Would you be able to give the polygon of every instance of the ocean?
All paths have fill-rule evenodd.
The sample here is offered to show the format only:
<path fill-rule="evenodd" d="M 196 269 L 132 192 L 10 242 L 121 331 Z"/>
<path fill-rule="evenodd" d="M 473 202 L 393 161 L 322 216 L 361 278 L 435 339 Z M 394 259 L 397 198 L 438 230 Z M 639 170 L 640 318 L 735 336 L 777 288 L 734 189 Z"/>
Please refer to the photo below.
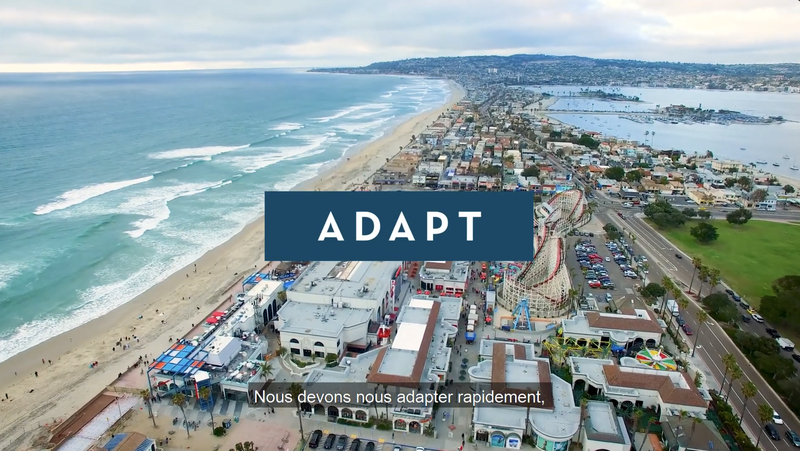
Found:
<path fill-rule="evenodd" d="M 551 115 L 555 119 L 587 130 L 613 135 L 619 138 L 651 143 L 655 148 L 682 150 L 688 154 L 696 152 L 703 154 L 708 150 L 712 151 L 715 157 L 734 159 L 747 163 L 763 160 L 769 163 L 757 165 L 762 171 L 800 179 L 800 172 L 789 169 L 792 165 L 800 166 L 800 148 L 796 144 L 800 136 L 800 94 L 765 92 L 750 92 L 626 87 L 544 86 L 530 89 L 552 93 L 561 98 L 549 109 L 558 110 L 582 110 L 619 111 L 621 115 L 654 109 L 658 105 L 665 107 L 672 104 L 709 109 L 727 109 L 757 116 L 782 116 L 791 122 L 764 125 L 744 124 L 719 125 L 713 124 L 667 124 L 656 121 L 652 124 L 641 124 L 613 115 L 595 115 L 588 113 Z M 627 96 L 638 96 L 642 102 L 612 102 L 580 97 L 570 97 L 570 93 L 576 96 L 581 88 L 586 89 L 618 92 Z"/>
<path fill-rule="evenodd" d="M 282 70 L 106 74 L 0 74 L 0 326 L 0 361 L 104 314 L 120 306 L 226 240 L 263 213 L 264 190 L 286 190 L 313 177 L 369 141 L 375 140 L 412 116 L 444 104 L 451 93 L 445 81 L 419 78 L 319 74 Z"/>

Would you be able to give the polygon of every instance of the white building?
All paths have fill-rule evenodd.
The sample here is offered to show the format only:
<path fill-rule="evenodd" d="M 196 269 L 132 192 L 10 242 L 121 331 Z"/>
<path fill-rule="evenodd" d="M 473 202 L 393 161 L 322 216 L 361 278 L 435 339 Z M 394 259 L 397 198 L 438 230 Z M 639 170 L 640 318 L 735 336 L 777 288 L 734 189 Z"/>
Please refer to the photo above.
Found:
<path fill-rule="evenodd" d="M 340 392 L 352 390 L 362 393 L 371 393 L 376 390 L 382 393 L 386 390 L 396 396 L 414 386 L 417 392 L 424 393 L 438 388 L 447 375 L 451 352 L 448 342 L 456 336 L 459 330 L 448 322 L 447 318 L 458 317 L 461 307 L 461 299 L 415 296 L 403 307 L 397 319 L 398 327 L 389 344 L 351 358 L 345 358 L 337 368 L 312 369 L 305 380 L 305 387 L 321 387 L 323 391 L 328 387 L 336 386 Z M 387 411 L 394 431 L 421 434 L 425 423 L 430 422 L 433 410 L 431 405 L 427 407 L 392 404 L 387 407 L 379 406 L 379 415 L 384 416 Z M 326 420 L 335 421 L 342 418 L 347 420 L 365 422 L 375 413 L 373 405 L 353 403 L 346 405 L 339 404 L 303 403 L 300 408 L 309 415 L 319 415 Z"/>
<path fill-rule="evenodd" d="M 460 296 L 466 291 L 470 272 L 468 261 L 425 261 L 419 274 L 420 288 L 427 291 L 445 296 Z"/>
<path fill-rule="evenodd" d="M 572 340 L 580 346 L 584 346 L 594 342 L 604 346 L 611 345 L 613 350 L 624 349 L 631 345 L 650 348 L 655 348 L 660 344 L 664 326 L 662 326 L 654 313 L 645 309 L 623 309 L 621 314 L 593 312 L 581 312 L 577 315 L 562 322 L 563 337 Z"/>
<path fill-rule="evenodd" d="M 584 390 L 591 394 L 598 394 L 606 397 L 616 406 L 626 409 L 634 407 L 651 408 L 657 412 L 662 422 L 667 416 L 678 415 L 683 411 L 691 415 L 704 416 L 711 398 L 708 393 L 697 388 L 688 373 L 653 369 L 641 364 L 634 366 L 616 366 L 613 360 L 578 357 L 570 357 L 569 362 L 573 379 L 573 387 L 577 390 Z"/>
<path fill-rule="evenodd" d="M 367 342 L 370 322 L 374 314 L 373 309 L 363 308 L 345 307 L 342 302 L 331 305 L 287 301 L 279 311 L 275 326 L 280 336 L 281 345 L 292 354 L 306 357 L 325 358 L 327 354 L 334 354 L 339 357 L 349 346 L 360 349 L 368 349 L 371 343 Z"/>
<path fill-rule="evenodd" d="M 585 409 L 584 425 L 580 437 L 583 451 L 630 451 L 632 444 L 623 418 L 617 415 L 615 407 L 611 403 L 598 401 L 587 401 Z"/>
<path fill-rule="evenodd" d="M 492 358 L 483 360 L 468 370 L 470 381 L 476 385 L 476 391 L 482 387 L 517 392 L 539 392 L 541 402 L 531 407 L 507 405 L 500 407 L 476 406 L 473 411 L 474 441 L 485 442 L 487 446 L 514 449 L 520 449 L 523 435 L 531 435 L 538 449 L 552 451 L 566 451 L 578 431 L 581 411 L 574 403 L 572 388 L 569 383 L 551 374 L 549 360 L 540 358 L 528 359 L 528 351 L 518 343 L 498 342 L 492 345 Z"/>
<path fill-rule="evenodd" d="M 261 316 L 260 319 L 265 325 L 277 317 L 277 312 L 280 307 L 278 299 L 279 293 L 284 291 L 284 284 L 282 281 L 268 280 L 262 280 L 254 287 L 247 292 L 247 297 L 252 303 L 254 307 Z"/>
<path fill-rule="evenodd" d="M 368 309 L 373 311 L 371 318 L 376 321 L 380 321 L 384 315 L 393 311 L 398 295 L 396 288 L 400 283 L 401 261 L 384 261 L 378 262 L 356 261 L 337 262 L 325 261 L 312 263 L 302 273 L 287 291 L 287 300 L 301 303 L 320 304 L 358 309 Z"/>

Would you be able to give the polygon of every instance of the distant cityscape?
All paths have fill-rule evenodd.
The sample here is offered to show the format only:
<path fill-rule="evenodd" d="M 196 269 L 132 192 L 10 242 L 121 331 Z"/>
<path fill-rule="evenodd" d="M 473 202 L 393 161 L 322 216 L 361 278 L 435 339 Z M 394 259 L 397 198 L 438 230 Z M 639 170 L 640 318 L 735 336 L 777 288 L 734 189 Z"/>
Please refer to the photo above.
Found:
<path fill-rule="evenodd" d="M 449 78 L 461 83 L 480 80 L 483 85 L 501 84 L 506 85 L 572 85 L 595 86 L 624 86 L 747 91 L 800 92 L 800 64 L 791 63 L 773 64 L 738 64 L 730 65 L 597 59 L 577 56 L 557 56 L 537 54 L 532 55 L 447 57 L 433 58 L 420 58 L 374 63 L 364 67 L 348 68 L 321 68 L 311 70 L 317 72 L 364 74 L 391 74 L 418 75 Z"/>

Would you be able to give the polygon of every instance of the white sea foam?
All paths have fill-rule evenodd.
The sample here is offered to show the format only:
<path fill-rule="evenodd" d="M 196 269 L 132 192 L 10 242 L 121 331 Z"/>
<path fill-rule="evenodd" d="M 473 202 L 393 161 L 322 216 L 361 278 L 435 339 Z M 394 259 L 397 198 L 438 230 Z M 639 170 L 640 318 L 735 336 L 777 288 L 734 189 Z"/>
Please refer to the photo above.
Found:
<path fill-rule="evenodd" d="M 361 135 L 366 134 L 381 126 L 395 117 L 395 115 L 370 122 L 360 123 L 350 123 L 338 124 L 333 128 L 342 130 L 346 133 L 350 134 Z"/>
<path fill-rule="evenodd" d="M 178 159 L 193 158 L 210 157 L 247 148 L 249 146 L 245 145 L 243 146 L 214 146 L 195 148 L 188 148 L 178 149 L 151 154 L 149 157 L 152 159 Z"/>
<path fill-rule="evenodd" d="M 349 118 L 352 119 L 362 119 L 367 117 L 376 115 L 391 111 L 393 111 L 389 108 L 385 108 L 387 109 L 376 110 L 378 111 L 367 112 L 355 115 L 350 116 Z"/>
<path fill-rule="evenodd" d="M 392 94 L 400 92 L 397 90 L 390 90 L 385 94 L 380 97 L 385 98 L 393 97 L 391 96 L 394 95 Z"/>
<path fill-rule="evenodd" d="M 295 186 L 318 175 L 320 170 L 327 162 L 321 162 L 307 165 L 306 164 L 303 168 L 288 176 L 274 185 L 272 189 L 279 191 L 287 191 L 291 189 Z"/>
<path fill-rule="evenodd" d="M 148 231 L 154 229 L 170 216 L 169 202 L 182 197 L 194 196 L 212 188 L 223 186 L 224 181 L 208 183 L 188 183 L 145 190 L 118 207 L 117 213 L 138 215 L 146 217 L 132 222 L 135 229 L 124 233 L 133 238 L 138 238 Z"/>
<path fill-rule="evenodd" d="M 304 128 L 303 124 L 289 122 L 285 122 L 270 128 L 271 130 L 276 131 L 291 131 L 298 130 Z"/>
<path fill-rule="evenodd" d="M 383 103 L 375 103 L 369 104 L 359 105 L 347 108 L 340 111 L 330 116 L 318 118 L 313 119 L 321 123 L 328 122 L 331 120 L 337 119 L 345 116 L 357 111 L 364 109 L 379 109 L 389 107 L 391 106 L 391 104 Z"/>
<path fill-rule="evenodd" d="M 82 203 L 88 200 L 98 196 L 152 180 L 153 175 L 145 177 L 117 182 L 113 182 L 90 185 L 74 190 L 68 191 L 61 195 L 54 201 L 36 208 L 33 214 L 40 215 L 44 215 L 56 211 L 65 209 Z"/>
<path fill-rule="evenodd" d="M 287 159 L 295 159 L 306 156 L 311 151 L 317 150 L 316 154 L 321 153 L 327 149 L 321 148 L 325 142 L 334 137 L 335 133 L 330 133 L 319 136 L 295 137 L 295 139 L 305 141 L 305 145 L 294 146 L 265 148 L 270 152 L 260 155 L 252 155 L 230 158 L 223 161 L 232 165 L 245 173 L 253 173 L 259 170 Z"/>
<path fill-rule="evenodd" d="M 0 290 L 6 288 L 13 278 L 21 274 L 23 270 L 23 265 L 14 263 L 5 263 L 0 265 Z"/>

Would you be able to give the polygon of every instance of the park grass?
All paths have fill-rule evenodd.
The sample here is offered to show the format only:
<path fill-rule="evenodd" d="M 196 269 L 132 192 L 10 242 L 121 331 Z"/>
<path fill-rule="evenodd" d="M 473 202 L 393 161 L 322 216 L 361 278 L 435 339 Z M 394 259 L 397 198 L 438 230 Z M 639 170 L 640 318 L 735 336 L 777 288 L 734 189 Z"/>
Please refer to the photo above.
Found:
<path fill-rule="evenodd" d="M 762 296 L 773 294 L 771 284 L 775 279 L 787 275 L 800 273 L 800 269 L 796 268 L 796 262 L 800 261 L 800 229 L 797 225 L 784 223 L 752 220 L 741 226 L 734 226 L 723 220 L 709 220 L 719 230 L 719 239 L 711 244 L 700 244 L 690 235 L 689 230 L 698 221 L 690 221 L 681 228 L 659 231 L 666 237 L 691 257 L 699 256 L 706 266 L 719 269 L 723 281 L 753 306 L 759 306 Z M 695 288 L 699 285 L 695 281 Z"/>

